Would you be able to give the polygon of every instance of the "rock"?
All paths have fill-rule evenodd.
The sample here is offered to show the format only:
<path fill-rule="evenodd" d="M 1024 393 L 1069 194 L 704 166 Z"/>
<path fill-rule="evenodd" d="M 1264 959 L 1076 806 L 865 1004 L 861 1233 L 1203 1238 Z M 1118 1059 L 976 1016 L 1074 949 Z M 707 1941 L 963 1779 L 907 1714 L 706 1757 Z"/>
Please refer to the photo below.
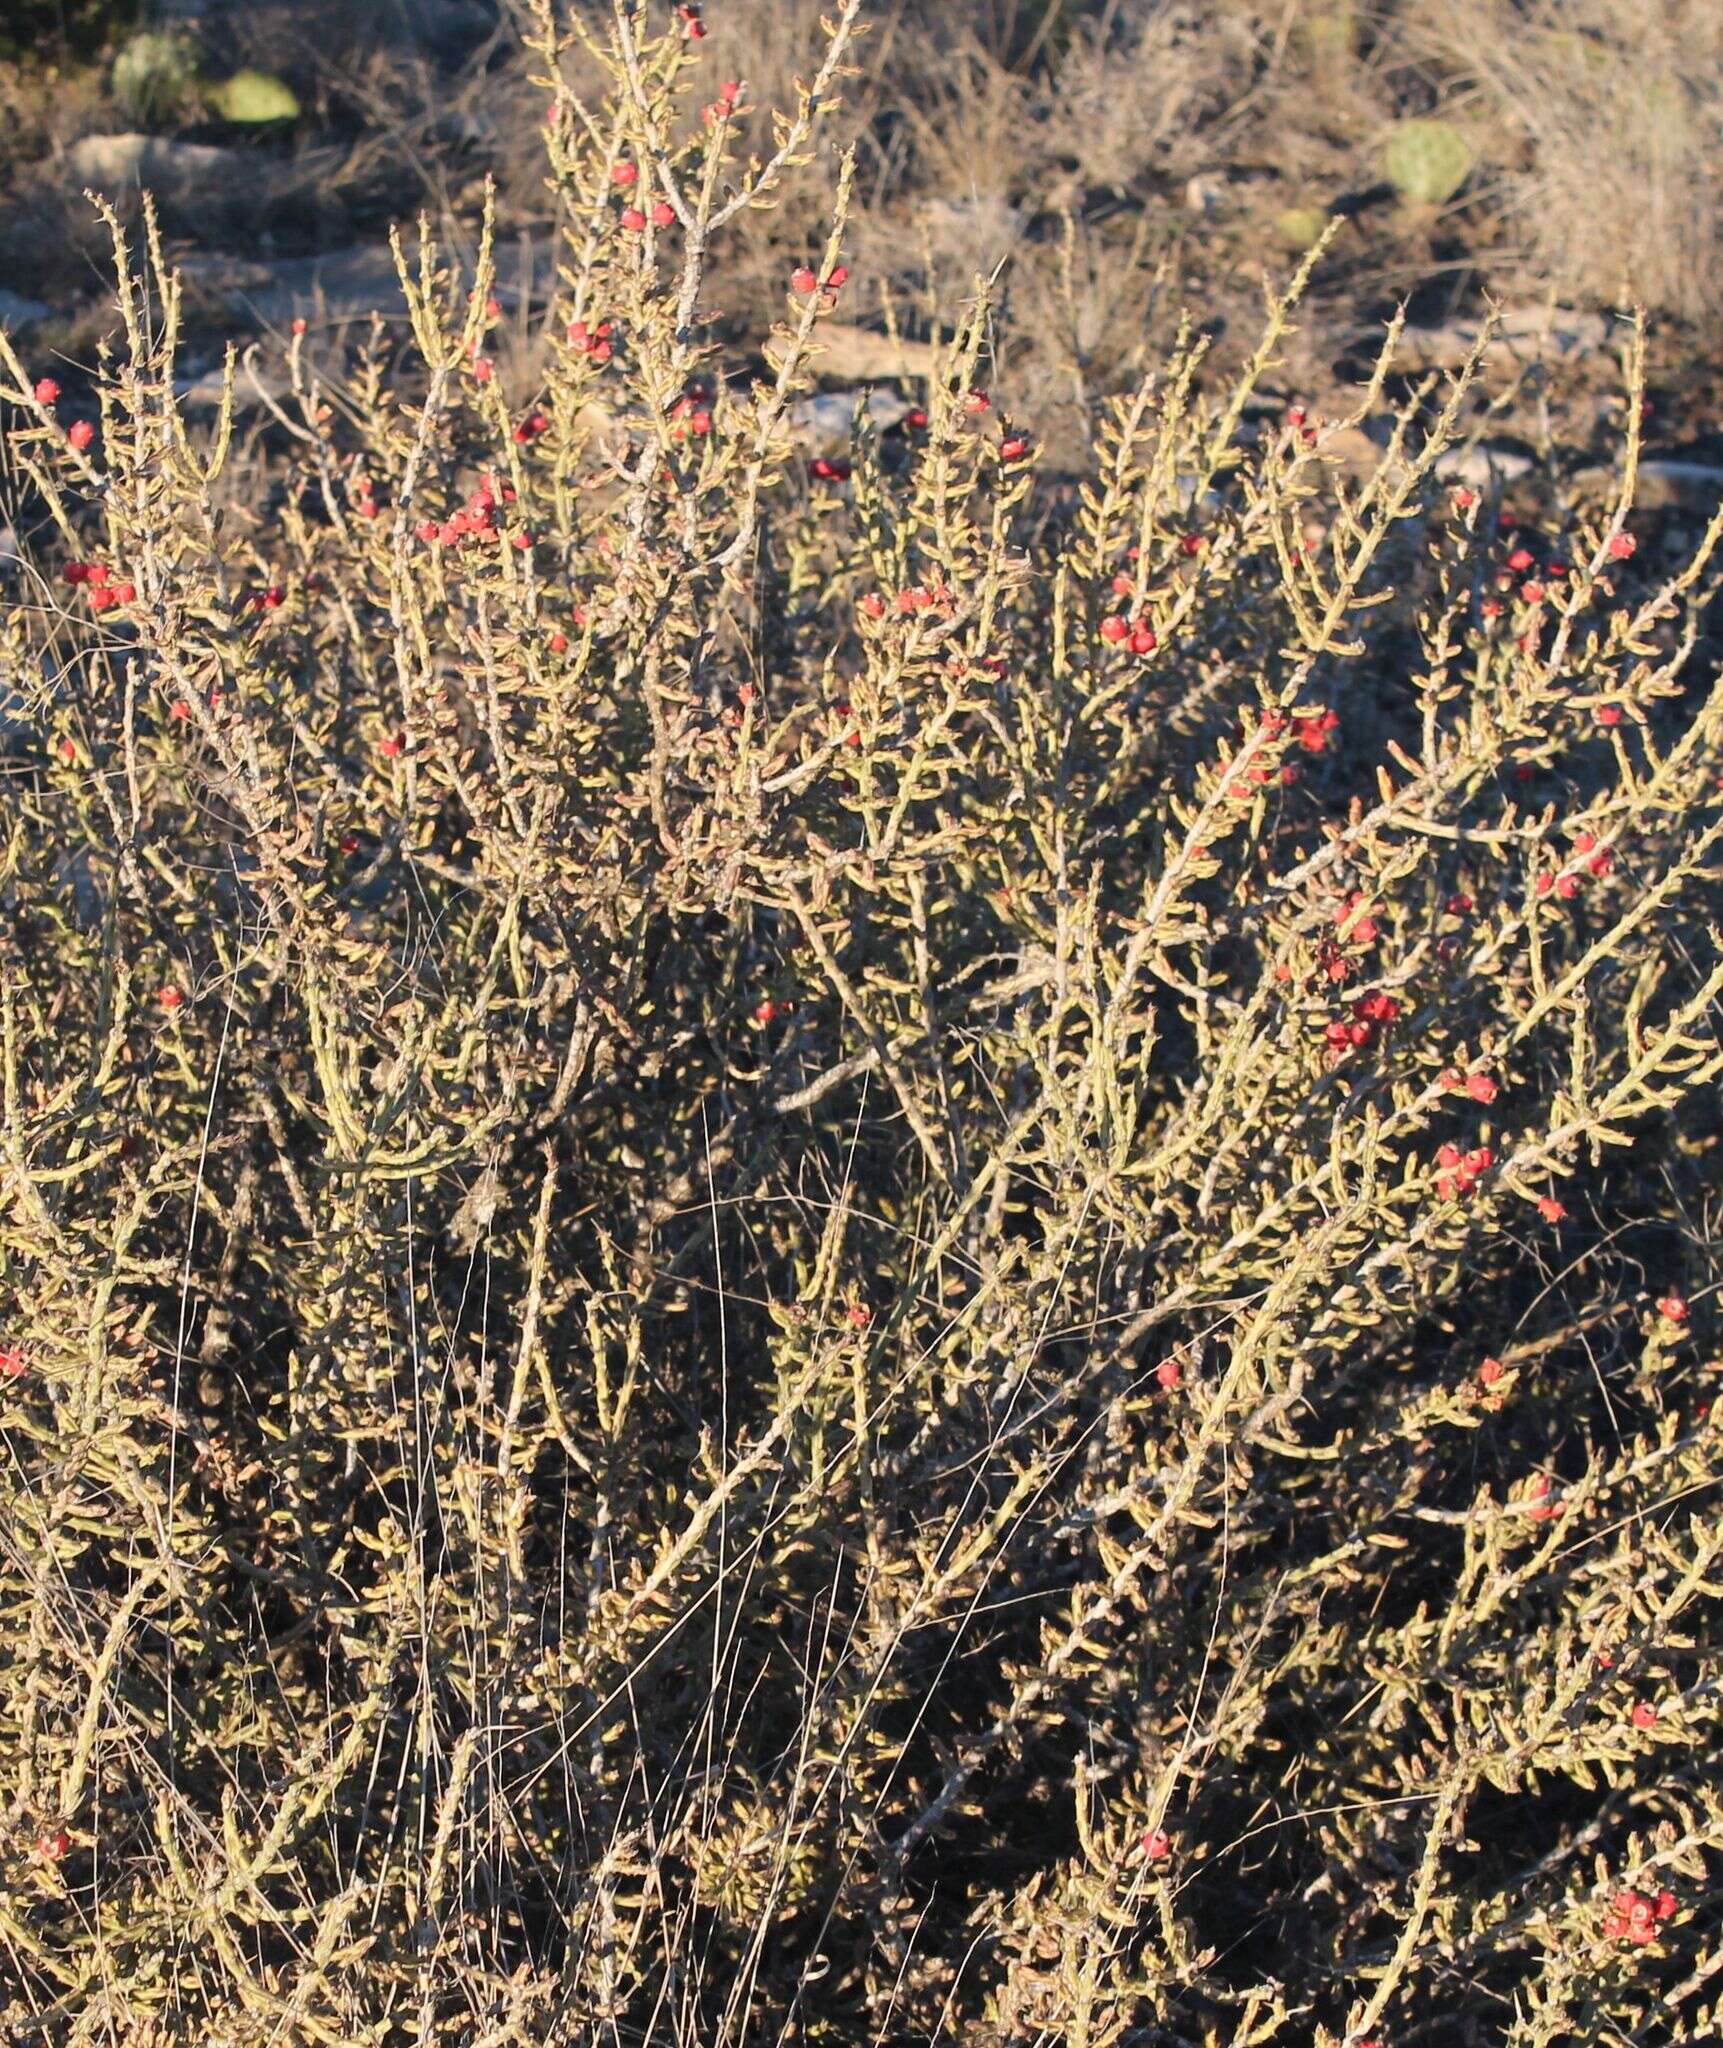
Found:
<path fill-rule="evenodd" d="M 1636 505 L 1648 510 L 1688 510 L 1708 515 L 1723 501 L 1723 465 L 1680 458 L 1644 458 L 1639 465 Z"/>
<path fill-rule="evenodd" d="M 15 335 L 34 327 L 48 317 L 50 309 L 46 304 L 23 296 L 4 288 L 0 288 L 0 326 Z"/>
<path fill-rule="evenodd" d="M 236 414 L 273 403 L 280 404 L 289 394 L 291 387 L 286 376 L 275 371 L 262 369 L 255 360 L 256 344 L 236 366 L 234 382 L 234 409 Z M 224 364 L 218 363 L 194 377 L 176 380 L 174 393 L 187 413 L 214 411 L 221 405 L 224 384 Z"/>
<path fill-rule="evenodd" d="M 246 316 L 262 326 L 284 328 L 296 317 L 326 325 L 370 317 L 373 312 L 392 319 L 406 313 L 392 249 L 379 242 L 308 257 L 250 263 L 222 257 L 192 259 L 181 266 L 185 279 L 206 295 L 222 301 L 234 317 Z M 511 242 L 495 249 L 495 293 L 500 303 L 512 306 L 546 297 L 555 277 L 550 250 Z M 416 267 L 416 252 L 409 244 L 408 261 Z"/>
<path fill-rule="evenodd" d="M 869 419 L 878 429 L 896 425 L 911 409 L 907 402 L 889 390 L 855 389 L 812 395 L 793 404 L 789 412 L 790 429 L 798 447 L 813 455 L 837 456 L 848 452 L 857 416 L 865 400 Z"/>
<path fill-rule="evenodd" d="M 224 148 L 135 133 L 87 136 L 70 147 L 64 156 L 67 169 L 75 183 L 108 195 L 135 186 L 181 191 L 195 184 L 230 180 L 243 164 L 238 153 Z"/>
<path fill-rule="evenodd" d="M 1534 466 L 1532 456 L 1520 448 L 1499 442 L 1480 442 L 1472 445 L 1450 448 L 1437 458 L 1433 471 L 1437 478 L 1483 490 L 1525 476 Z"/>
<path fill-rule="evenodd" d="M 821 375 L 844 381 L 869 382 L 876 380 L 926 380 L 937 372 L 938 352 L 931 343 L 902 340 L 844 323 L 822 320 L 814 328 L 809 357 Z M 776 341 L 767 343 L 767 359 L 777 364 L 782 358 L 782 344 Z"/>
<path fill-rule="evenodd" d="M 1508 309 L 1500 315 L 1482 358 L 1482 367 L 1491 372 L 1524 368 L 1538 362 L 1582 360 L 1606 345 L 1611 325 L 1601 314 L 1544 307 Z M 1407 326 L 1401 334 L 1398 355 L 1401 366 L 1416 369 L 1456 370 L 1465 365 L 1487 325 L 1483 319 L 1460 318 L 1436 327 Z"/>

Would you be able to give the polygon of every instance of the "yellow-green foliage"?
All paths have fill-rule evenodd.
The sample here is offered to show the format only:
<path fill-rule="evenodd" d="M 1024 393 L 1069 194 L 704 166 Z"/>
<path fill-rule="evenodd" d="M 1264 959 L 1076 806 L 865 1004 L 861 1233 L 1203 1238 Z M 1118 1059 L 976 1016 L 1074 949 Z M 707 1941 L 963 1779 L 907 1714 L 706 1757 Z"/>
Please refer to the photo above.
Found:
<path fill-rule="evenodd" d="M 1719 2000 L 1718 1427 L 1713 1418 L 1721 690 L 1706 625 L 1716 525 L 1665 575 L 1632 508 L 1633 426 L 1617 495 L 1536 536 L 1433 477 L 1461 391 L 1401 425 L 1366 483 L 1336 480 L 1334 427 L 1251 406 L 1295 311 L 1277 303 L 1249 380 L 1213 389 L 1198 344 L 1096 409 L 1081 488 L 1040 480 L 1033 431 L 986 394 L 986 305 L 969 306 L 908 423 L 809 466 L 788 431 L 822 323 L 843 317 L 846 192 L 788 239 L 809 265 L 763 382 L 722 337 L 724 225 L 813 153 L 856 20 L 846 0 L 766 163 L 743 164 L 688 90 L 692 38 L 621 7 L 596 50 L 611 97 L 577 105 L 548 0 L 536 19 L 566 243 L 535 389 L 494 374 L 491 283 L 404 248 L 412 343 L 384 328 L 336 380 L 293 338 L 271 469 L 240 490 L 229 423 L 194 434 L 172 399 L 178 297 L 157 252 L 119 247 L 124 334 L 87 408 L 0 347 L 12 531 L 0 642 L 8 753 L 0 964 L 0 2008 L 21 2043 L 1390 2042 L 1699 2040 Z"/>

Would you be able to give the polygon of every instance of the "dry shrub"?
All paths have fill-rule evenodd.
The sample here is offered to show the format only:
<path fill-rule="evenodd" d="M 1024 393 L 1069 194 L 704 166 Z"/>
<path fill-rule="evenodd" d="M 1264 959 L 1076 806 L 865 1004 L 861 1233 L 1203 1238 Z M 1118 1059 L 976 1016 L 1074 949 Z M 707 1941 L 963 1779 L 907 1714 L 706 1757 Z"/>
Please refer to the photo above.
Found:
<path fill-rule="evenodd" d="M 1631 301 L 1696 320 L 1714 314 L 1723 301 L 1723 14 L 1711 0 L 1441 0 L 1441 5 L 1407 11 L 1406 34 L 1448 70 L 1469 99 L 1480 131 L 1507 161 L 1500 175 L 1499 204 L 1534 274 L 1559 294 L 1606 303 Z"/>
<path fill-rule="evenodd" d="M 814 277 L 780 276 L 781 376 L 746 379 L 765 336 L 721 340 L 730 211 L 778 202 L 777 169 L 748 166 L 685 34 L 541 6 L 538 66 L 602 77 L 604 97 L 557 88 L 548 162 L 565 235 L 539 390 L 504 394 L 487 283 L 404 248 L 412 327 L 325 366 L 298 336 L 271 442 L 193 434 L 172 400 L 177 297 L 159 250 L 119 247 L 124 332 L 85 405 L 0 348 L 12 541 L 0 635 L 9 799 L 0 934 L 0 1872 L 0 1999 L 19 2043 L 1083 2042 L 1678 2041 L 1716 2030 L 1720 1755 L 1716 1169 L 1723 687 L 1708 623 L 1720 524 L 1670 563 L 1632 506 L 1633 424 L 1614 495 L 1539 533 L 1433 480 L 1466 390 L 1408 403 L 1373 475 L 1341 487 L 1326 456 L 1347 426 L 1258 403 L 1295 311 L 1277 300 L 1249 376 L 1215 380 L 1193 339 L 1120 391 L 1088 389 L 1081 489 L 1043 488 L 1034 433 L 987 393 L 985 300 L 961 308 L 921 417 L 815 467 L 793 456 L 787 417 L 844 253 L 847 187 L 817 143 L 853 6 L 781 110 L 782 174 L 825 177 L 825 210 L 781 232 Z"/>

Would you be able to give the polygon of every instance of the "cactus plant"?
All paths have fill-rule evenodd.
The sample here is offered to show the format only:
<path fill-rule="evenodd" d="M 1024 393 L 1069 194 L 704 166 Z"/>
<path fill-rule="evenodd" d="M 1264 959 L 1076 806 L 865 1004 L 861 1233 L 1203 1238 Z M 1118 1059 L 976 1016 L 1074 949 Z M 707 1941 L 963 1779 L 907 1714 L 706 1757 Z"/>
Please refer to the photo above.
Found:
<path fill-rule="evenodd" d="M 1473 168 L 1475 153 L 1463 133 L 1451 124 L 1437 119 L 1419 118 L 1397 122 L 1383 150 L 1386 177 L 1404 199 L 1416 205 L 1439 206 L 1454 198 Z"/>
<path fill-rule="evenodd" d="M 170 118 L 184 104 L 196 81 L 199 56 L 194 38 L 184 31 L 144 31 L 129 38 L 114 58 L 110 85 L 114 98 L 124 116 L 138 127 L 153 127 Z"/>
<path fill-rule="evenodd" d="M 1325 0 L 1325 4 L 1310 7 L 1301 25 L 1302 41 L 1311 58 L 1319 63 L 1329 63 L 1351 56 L 1355 50 L 1357 33 L 1357 11 L 1353 0 Z"/>
<path fill-rule="evenodd" d="M 221 119 L 234 124 L 255 125 L 296 119 L 300 111 L 299 102 L 290 87 L 278 77 L 252 68 L 244 68 L 229 78 L 206 87 L 206 98 L 211 108 Z"/>
<path fill-rule="evenodd" d="M 1310 249 L 1320 240 L 1328 222 L 1328 215 L 1318 207 L 1300 205 L 1286 208 L 1275 217 L 1274 228 L 1275 237 L 1284 247 L 1301 252 Z"/>

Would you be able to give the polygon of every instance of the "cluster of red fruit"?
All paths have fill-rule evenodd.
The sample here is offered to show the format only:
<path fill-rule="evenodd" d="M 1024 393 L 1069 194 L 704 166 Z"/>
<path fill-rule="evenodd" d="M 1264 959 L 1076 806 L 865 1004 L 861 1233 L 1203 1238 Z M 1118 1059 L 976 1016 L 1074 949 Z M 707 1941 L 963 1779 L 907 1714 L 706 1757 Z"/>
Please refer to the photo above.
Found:
<path fill-rule="evenodd" d="M 1533 1521 L 1544 1522 L 1558 1518 L 1564 1513 L 1564 1502 L 1552 1497 L 1552 1483 L 1547 1474 L 1535 1474 L 1528 1483 L 1527 1490 L 1529 1516 Z"/>
<path fill-rule="evenodd" d="M 375 520 L 380 517 L 384 508 L 376 499 L 374 482 L 367 474 L 361 473 L 353 479 L 354 508 L 360 517 L 370 520 Z"/>
<path fill-rule="evenodd" d="M 80 454 L 87 451 L 96 439 L 96 428 L 88 420 L 76 420 L 66 429 L 66 439 L 69 446 Z M 33 395 L 37 403 L 45 409 L 52 411 L 61 396 L 61 387 L 52 377 L 44 376 L 37 380 L 33 388 Z"/>
<path fill-rule="evenodd" d="M 1678 1899 L 1672 1890 L 1663 1889 L 1653 1896 L 1633 1888 L 1623 1888 L 1615 1893 L 1603 1923 L 1603 1930 L 1607 1938 L 1637 1946 L 1646 1946 L 1657 1939 L 1659 1924 L 1672 1918 L 1678 1909 Z"/>
<path fill-rule="evenodd" d="M 1160 644 L 1150 624 L 1143 618 L 1125 618 L 1124 612 L 1110 612 L 1100 623 L 1100 635 L 1109 647 L 1129 647 L 1132 653 L 1152 653 Z M 1117 590 L 1122 581 L 1128 593 L 1131 588 L 1128 578 L 1114 578 L 1111 586 Z"/>
<path fill-rule="evenodd" d="M 850 274 L 847 265 L 837 264 L 823 280 L 807 265 L 800 266 L 793 271 L 790 280 L 791 289 L 798 295 L 807 296 L 819 291 L 835 294 L 847 281 Z"/>
<path fill-rule="evenodd" d="M 895 602 L 898 613 L 908 616 L 927 610 L 949 613 L 955 605 L 955 595 L 948 586 L 940 584 L 929 587 L 911 586 L 898 591 Z M 863 601 L 872 616 L 881 616 L 884 610 L 883 601 Z"/>
<path fill-rule="evenodd" d="M 610 361 L 614 353 L 614 326 L 610 321 L 601 321 L 591 327 L 584 319 L 571 322 L 566 331 L 568 341 L 591 359 L 600 363 Z"/>
<path fill-rule="evenodd" d="M 1333 913 L 1333 921 L 1339 929 L 1336 939 L 1323 939 L 1317 950 L 1318 972 L 1334 983 L 1347 981 L 1354 969 L 1345 949 L 1349 944 L 1365 949 L 1379 937 L 1378 923 L 1370 913 L 1372 907 L 1360 891 L 1352 890 L 1344 896 Z M 1283 962 L 1276 969 L 1276 979 L 1291 979 L 1291 967 Z"/>
<path fill-rule="evenodd" d="M 1336 1019 L 1326 1026 L 1325 1038 L 1332 1055 L 1337 1061 L 1351 1051 L 1369 1047 L 1401 1014 L 1402 1006 L 1397 999 L 1381 991 L 1368 991 L 1353 1002 L 1350 1019 Z"/>
<path fill-rule="evenodd" d="M 670 432 L 674 440 L 688 436 L 703 437 L 711 433 L 713 425 L 712 407 L 713 389 L 705 383 L 697 382 L 689 386 L 670 408 Z"/>
<path fill-rule="evenodd" d="M 1446 1068 L 1438 1077 L 1440 1086 L 1450 1093 L 1463 1093 L 1476 1103 L 1487 1106 L 1493 1103 L 1498 1093 L 1498 1084 L 1489 1074 L 1480 1071 L 1465 1075 L 1453 1068 Z"/>
<path fill-rule="evenodd" d="M 1606 845 L 1601 845 L 1591 832 L 1583 830 L 1575 833 L 1573 842 L 1575 854 L 1582 857 L 1585 872 L 1600 878 L 1608 875 L 1613 866 L 1613 851 Z M 1574 899 L 1579 893 L 1582 877 L 1569 865 L 1563 865 L 1559 870 L 1540 873 L 1533 887 L 1539 899 L 1553 894 L 1563 901 Z"/>
<path fill-rule="evenodd" d="M 1326 750 L 1329 737 L 1340 725 L 1339 715 L 1331 708 L 1325 708 L 1318 713 L 1295 720 L 1293 726 L 1293 737 L 1306 752 L 1321 753 Z"/>
<path fill-rule="evenodd" d="M 454 546 L 494 538 L 500 531 L 497 513 L 498 504 L 515 502 L 518 495 L 513 488 L 489 479 L 480 484 L 470 495 L 465 505 L 444 522 L 428 518 L 419 522 L 415 529 L 416 538 L 424 545 Z M 516 546 L 530 546 L 531 537 L 515 536 Z"/>
<path fill-rule="evenodd" d="M 1451 1142 L 1441 1145 L 1436 1156 L 1436 1189 L 1443 1200 L 1458 1199 L 1470 1193 L 1480 1178 L 1494 1167 L 1496 1157 L 1490 1147 L 1484 1146 L 1464 1150 Z"/>
<path fill-rule="evenodd" d="M 62 572 L 62 578 L 68 585 L 84 587 L 91 610 L 99 613 L 135 602 L 137 594 L 135 586 L 130 580 L 115 582 L 109 567 L 100 563 L 73 562 L 66 565 Z"/>

